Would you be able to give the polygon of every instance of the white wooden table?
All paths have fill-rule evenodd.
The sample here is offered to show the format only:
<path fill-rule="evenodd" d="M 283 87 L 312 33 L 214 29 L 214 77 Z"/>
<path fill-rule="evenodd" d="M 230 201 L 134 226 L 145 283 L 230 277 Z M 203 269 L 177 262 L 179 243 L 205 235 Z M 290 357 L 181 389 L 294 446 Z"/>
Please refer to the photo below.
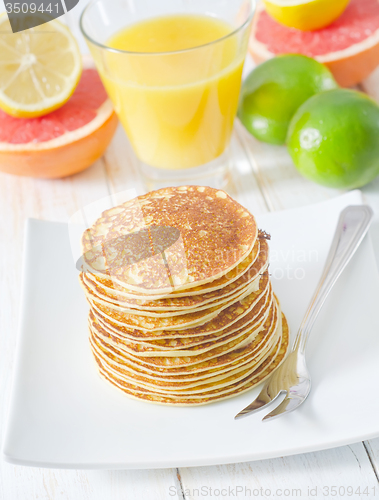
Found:
<path fill-rule="evenodd" d="M 95 471 L 38 469 L 11 465 L 0 460 L 0 500 L 154 500 L 193 500 L 204 497 L 237 498 L 308 498 L 349 497 L 350 487 L 354 488 L 350 498 L 379 499 L 379 438 L 325 451 L 269 460 L 222 466 L 138 471 Z M 83 173 L 66 179 L 49 181 L 0 175 L 0 428 L 2 437 L 6 411 L 8 407 L 18 324 L 24 222 L 28 217 L 65 222 L 81 206 L 113 193 L 134 187 L 139 195 L 144 189 L 138 174 L 138 166 L 121 126 L 104 157 Z M 238 192 L 240 202 L 249 206 L 255 214 L 310 204 L 336 196 L 340 191 L 320 187 L 302 178 L 295 169 L 285 149 L 260 143 L 249 136 L 237 122 L 232 144 L 236 166 L 231 194 Z M 379 226 L 379 178 L 362 190 L 378 217 L 374 224 Z M 379 100 L 379 70 L 362 85 L 368 92 Z M 373 243 L 379 256 L 379 239 Z"/>

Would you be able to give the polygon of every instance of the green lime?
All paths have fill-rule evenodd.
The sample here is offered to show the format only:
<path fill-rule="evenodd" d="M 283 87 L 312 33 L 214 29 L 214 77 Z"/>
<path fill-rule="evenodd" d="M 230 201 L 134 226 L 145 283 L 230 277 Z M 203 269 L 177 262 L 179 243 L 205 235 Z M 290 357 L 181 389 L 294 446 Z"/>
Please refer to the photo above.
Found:
<path fill-rule="evenodd" d="M 293 160 L 300 173 L 309 179 L 329 187 L 350 189 L 360 187 L 372 181 L 379 173 L 379 106 L 370 98 L 364 94 L 356 91 L 344 89 L 337 89 L 314 96 L 301 106 L 296 113 L 291 122 L 288 133 L 287 145 Z"/>
<path fill-rule="evenodd" d="M 285 144 L 289 123 L 295 112 L 304 102 L 317 93 L 337 88 L 339 88 L 331 73 L 325 66 L 311 58 L 301 55 L 282 55 L 269 60 L 255 68 L 248 76 L 242 86 L 238 115 L 241 121 L 250 133 L 262 141 L 274 144 Z"/>

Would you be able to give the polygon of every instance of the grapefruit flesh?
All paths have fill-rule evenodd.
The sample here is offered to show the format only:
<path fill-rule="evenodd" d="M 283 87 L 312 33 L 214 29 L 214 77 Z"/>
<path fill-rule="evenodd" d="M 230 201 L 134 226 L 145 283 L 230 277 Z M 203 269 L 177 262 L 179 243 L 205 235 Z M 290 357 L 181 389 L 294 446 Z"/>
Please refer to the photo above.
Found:
<path fill-rule="evenodd" d="M 62 107 L 44 116 L 36 118 L 15 118 L 0 110 L 0 170 L 11 174 L 45 178 L 63 177 L 76 173 L 88 167 L 101 156 L 110 142 L 116 129 L 118 122 L 112 106 L 96 70 L 92 68 L 85 68 L 73 95 Z"/>
<path fill-rule="evenodd" d="M 315 31 L 302 31 L 286 27 L 278 23 L 269 16 L 262 5 L 257 11 L 249 44 L 250 51 L 255 61 L 259 63 L 279 54 L 290 53 L 302 54 L 314 58 L 329 67 L 339 84 L 346 87 L 355 85 L 365 79 L 379 64 L 379 0 L 352 0 L 341 16 L 328 27 Z"/>

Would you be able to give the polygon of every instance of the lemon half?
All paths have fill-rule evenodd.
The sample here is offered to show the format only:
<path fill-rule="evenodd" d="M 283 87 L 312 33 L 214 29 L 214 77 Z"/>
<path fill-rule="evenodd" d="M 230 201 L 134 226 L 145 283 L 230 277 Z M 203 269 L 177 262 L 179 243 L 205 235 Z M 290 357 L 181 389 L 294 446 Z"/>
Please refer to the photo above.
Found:
<path fill-rule="evenodd" d="M 283 25 L 305 31 L 314 31 L 326 27 L 342 15 L 350 0 L 264 0 L 265 7 L 270 16 Z"/>
<path fill-rule="evenodd" d="M 0 108 L 10 115 L 17 117 L 35 117 L 44 115 L 63 105 L 73 93 L 80 78 L 82 67 L 82 59 L 76 40 L 68 29 L 60 21 L 52 20 L 45 24 L 16 33 L 12 32 L 8 18 L 5 14 L 0 17 Z"/>

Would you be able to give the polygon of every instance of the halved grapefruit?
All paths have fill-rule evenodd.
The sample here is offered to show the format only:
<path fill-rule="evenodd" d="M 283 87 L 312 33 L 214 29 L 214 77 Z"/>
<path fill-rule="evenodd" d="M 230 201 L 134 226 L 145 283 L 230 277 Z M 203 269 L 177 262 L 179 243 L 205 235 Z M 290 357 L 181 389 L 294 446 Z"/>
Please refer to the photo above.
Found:
<path fill-rule="evenodd" d="M 278 54 L 293 53 L 303 54 L 312 57 L 329 67 L 337 81 L 341 85 L 347 87 L 355 85 L 365 79 L 379 64 L 379 0 L 352 0 L 341 16 L 328 27 L 315 31 L 302 31 L 286 27 L 278 23 L 267 14 L 262 3 L 258 7 L 249 44 L 249 49 L 254 59 L 258 64 Z"/>
<path fill-rule="evenodd" d="M 105 91 L 97 71 L 87 65 L 83 72 L 78 85 L 70 99 L 60 108 L 46 115 L 36 118 L 15 118 L 0 110 L 0 170 L 7 173 L 25 176 L 51 178 L 64 177 L 78 172 L 88 167 L 101 156 L 111 141 L 117 126 L 118 121 L 113 109 L 112 104 Z"/>

